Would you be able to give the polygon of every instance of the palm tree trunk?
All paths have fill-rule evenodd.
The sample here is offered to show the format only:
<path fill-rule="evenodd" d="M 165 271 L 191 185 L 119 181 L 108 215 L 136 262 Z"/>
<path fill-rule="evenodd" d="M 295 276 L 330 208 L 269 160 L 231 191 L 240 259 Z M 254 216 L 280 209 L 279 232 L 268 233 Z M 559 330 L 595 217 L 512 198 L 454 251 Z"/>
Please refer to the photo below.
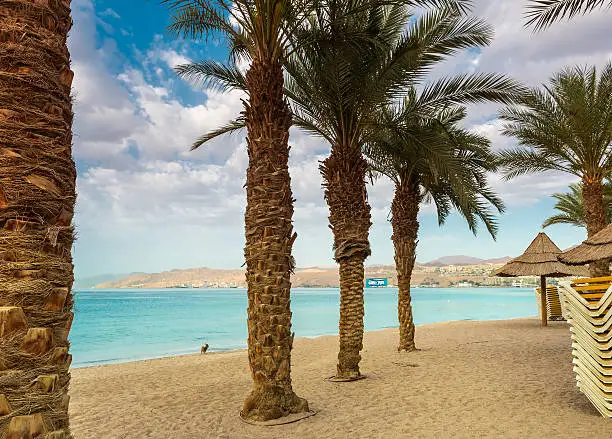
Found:
<path fill-rule="evenodd" d="M 39 437 L 70 438 L 68 411 L 68 397 L 70 356 L 68 336 L 72 321 L 72 298 L 73 270 L 71 252 L 74 236 L 72 225 L 75 201 L 76 168 L 71 154 L 73 117 L 70 93 L 73 74 L 66 42 L 71 23 L 69 0 L 57 1 L 4 0 L 0 12 L 0 372 L 0 406 L 0 437 Z"/>
<path fill-rule="evenodd" d="M 364 261 L 371 254 L 368 237 L 371 224 L 370 207 L 367 201 L 367 195 L 365 177 L 367 169 L 367 164 L 359 148 L 337 144 L 332 146 L 331 156 L 324 160 L 320 167 L 324 182 L 325 196 L 330 212 L 329 218 L 334 237 L 335 259 L 339 265 L 340 283 L 340 311 L 339 332 L 340 344 L 338 356 L 337 377 L 348 379 L 360 377 L 359 363 L 361 358 L 360 353 L 363 347 L 364 287 Z"/>
<path fill-rule="evenodd" d="M 292 248 L 296 236 L 292 227 L 293 201 L 288 164 L 289 151 L 288 140 L 291 123 L 291 112 L 283 96 L 283 72 L 281 63 L 272 63 L 254 59 L 246 76 L 246 82 L 249 98 L 245 105 L 245 113 L 248 132 L 247 142 L 249 161 L 246 184 L 247 202 L 245 220 L 248 311 L 248 346 L 249 362 L 254 382 L 253 390 L 246 399 L 242 415 L 248 420 L 262 421 L 279 418 L 294 413 L 308 411 L 308 403 L 293 392 L 291 380 L 291 352 L 294 335 L 291 330 L 290 289 L 290 276 L 294 268 Z"/>
<path fill-rule="evenodd" d="M 587 232 L 589 238 L 606 227 L 606 208 L 604 200 L 604 187 L 601 181 L 583 181 L 583 194 L 585 218 L 587 227 Z M 591 277 L 610 276 L 609 261 L 607 260 L 591 263 L 589 267 Z"/>
<path fill-rule="evenodd" d="M 411 293 L 410 289 L 411 277 L 415 262 L 419 224 L 417 219 L 419 210 L 420 198 L 417 187 L 407 182 L 400 182 L 396 187 L 392 207 L 392 220 L 393 234 L 392 238 L 395 250 L 395 259 L 398 282 L 398 314 L 400 337 L 398 351 L 404 351 L 408 352 L 416 350 L 415 339 L 415 329 L 411 304 Z"/>

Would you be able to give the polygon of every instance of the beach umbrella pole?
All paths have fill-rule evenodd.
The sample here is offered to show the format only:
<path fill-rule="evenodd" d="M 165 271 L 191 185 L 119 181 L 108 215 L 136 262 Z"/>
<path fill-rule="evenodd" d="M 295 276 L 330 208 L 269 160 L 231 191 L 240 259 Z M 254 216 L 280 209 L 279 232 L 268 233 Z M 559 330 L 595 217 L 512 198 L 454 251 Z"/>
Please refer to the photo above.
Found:
<path fill-rule="evenodd" d="M 542 327 L 546 327 L 547 325 L 547 300 L 546 281 L 546 277 L 541 275 L 540 279 L 541 297 L 541 307 L 542 313 L 541 311 L 542 321 Z"/>

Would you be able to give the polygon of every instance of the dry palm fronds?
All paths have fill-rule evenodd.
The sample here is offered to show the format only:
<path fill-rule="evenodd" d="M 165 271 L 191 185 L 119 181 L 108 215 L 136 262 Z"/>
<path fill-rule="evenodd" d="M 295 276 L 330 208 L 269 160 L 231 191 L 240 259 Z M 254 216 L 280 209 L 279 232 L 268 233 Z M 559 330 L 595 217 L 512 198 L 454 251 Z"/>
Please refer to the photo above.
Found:
<path fill-rule="evenodd" d="M 585 268 L 569 266 L 559 261 L 558 257 L 562 252 L 545 233 L 539 233 L 524 253 L 518 257 L 510 261 L 505 265 L 493 273 L 494 276 L 506 277 L 527 276 L 542 276 L 551 277 L 580 276 L 589 275 Z"/>
<path fill-rule="evenodd" d="M 597 261 L 611 259 L 612 257 L 612 225 L 605 228 L 590 238 L 586 240 L 580 245 L 563 253 L 559 256 L 559 260 L 567 264 L 574 265 L 580 265 Z"/>

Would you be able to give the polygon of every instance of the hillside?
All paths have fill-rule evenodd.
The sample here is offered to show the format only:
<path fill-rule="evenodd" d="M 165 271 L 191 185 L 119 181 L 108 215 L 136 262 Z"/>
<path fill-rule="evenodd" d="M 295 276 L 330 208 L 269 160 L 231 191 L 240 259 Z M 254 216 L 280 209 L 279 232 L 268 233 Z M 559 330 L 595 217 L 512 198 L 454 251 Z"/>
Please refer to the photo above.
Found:
<path fill-rule="evenodd" d="M 217 288 L 246 287 L 244 270 L 226 270 L 203 267 L 190 269 L 174 270 L 158 273 L 137 273 L 115 280 L 100 283 L 94 287 L 100 289 L 123 288 L 169 288 L 186 287 Z M 426 264 L 416 264 L 412 279 L 412 285 L 431 285 L 448 286 L 455 283 L 468 282 L 486 285 L 499 285 L 500 280 L 488 277 L 491 271 L 509 259 L 505 258 L 486 260 L 464 256 L 449 256 L 432 261 Z M 308 267 L 296 269 L 292 277 L 292 287 L 339 287 L 339 281 L 337 267 Z M 366 277 L 388 278 L 391 285 L 397 285 L 397 279 L 394 266 L 390 265 L 366 266 Z"/>
<path fill-rule="evenodd" d="M 428 267 L 439 267 L 453 265 L 461 266 L 480 265 L 484 265 L 489 264 L 493 265 L 500 264 L 504 264 L 511 260 L 512 258 L 508 256 L 500 258 L 488 259 L 484 259 L 463 255 L 455 255 L 451 256 L 444 256 L 429 262 L 421 264 Z"/>

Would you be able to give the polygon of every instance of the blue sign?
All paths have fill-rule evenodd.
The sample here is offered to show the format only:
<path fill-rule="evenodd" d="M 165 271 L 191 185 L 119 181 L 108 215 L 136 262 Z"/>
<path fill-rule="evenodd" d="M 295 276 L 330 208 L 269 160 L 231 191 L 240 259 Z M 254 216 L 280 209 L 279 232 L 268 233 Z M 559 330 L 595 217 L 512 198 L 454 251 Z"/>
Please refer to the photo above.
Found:
<path fill-rule="evenodd" d="M 366 281 L 366 287 L 371 288 L 387 287 L 388 285 L 388 279 L 386 278 L 367 278 Z"/>

